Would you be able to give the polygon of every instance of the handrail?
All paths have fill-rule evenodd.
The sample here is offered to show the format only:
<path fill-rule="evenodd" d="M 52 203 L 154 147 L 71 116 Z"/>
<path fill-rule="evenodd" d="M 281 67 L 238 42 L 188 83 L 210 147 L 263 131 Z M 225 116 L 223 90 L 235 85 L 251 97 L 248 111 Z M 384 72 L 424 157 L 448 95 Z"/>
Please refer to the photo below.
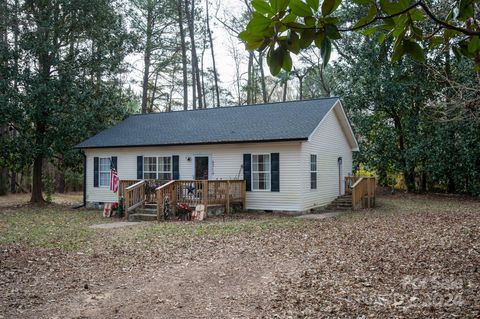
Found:
<path fill-rule="evenodd" d="M 168 186 L 175 183 L 175 180 L 172 180 L 162 185 L 159 186 L 154 190 L 157 191 L 167 187 Z"/>
<path fill-rule="evenodd" d="M 146 181 L 142 180 L 134 184 L 125 188 L 125 194 L 124 203 L 126 218 L 128 219 L 129 210 L 130 211 L 138 207 L 143 204 L 144 204 L 145 200 L 145 187 Z"/>
<path fill-rule="evenodd" d="M 375 206 L 375 191 L 376 181 L 375 177 L 361 177 L 351 186 L 352 200 L 352 209 L 355 211 L 360 204 L 365 208 L 366 205 L 369 208 Z"/>
<path fill-rule="evenodd" d="M 138 182 L 125 188 L 125 190 L 130 190 L 135 188 L 141 185 L 146 183 L 146 181 L 144 180 L 142 180 Z"/>

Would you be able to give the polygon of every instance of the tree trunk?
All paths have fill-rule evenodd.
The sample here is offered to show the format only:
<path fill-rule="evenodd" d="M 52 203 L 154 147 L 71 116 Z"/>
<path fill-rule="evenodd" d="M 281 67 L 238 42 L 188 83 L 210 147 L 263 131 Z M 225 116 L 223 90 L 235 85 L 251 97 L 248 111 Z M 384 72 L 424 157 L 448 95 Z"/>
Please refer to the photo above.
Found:
<path fill-rule="evenodd" d="M 248 67 L 247 87 L 247 104 L 252 104 L 252 96 L 253 76 L 253 52 L 249 52 Z"/>
<path fill-rule="evenodd" d="M 183 106 L 184 110 L 188 110 L 188 82 L 187 59 L 187 52 L 185 38 L 185 34 L 183 26 L 183 17 L 182 0 L 177 0 L 178 21 L 180 34 L 180 40 L 182 55 L 182 61 L 183 83 Z"/>
<path fill-rule="evenodd" d="M 218 76 L 216 66 L 214 50 L 214 46 L 212 37 L 212 33 L 210 28 L 209 17 L 209 0 L 206 0 L 206 19 L 207 31 L 209 38 L 211 52 L 214 76 L 214 81 L 217 106 L 218 107 L 220 107 L 220 99 L 218 81 Z"/>
<path fill-rule="evenodd" d="M 148 12 L 147 11 L 146 32 L 146 39 L 144 51 L 144 69 L 143 73 L 142 94 L 142 105 L 141 103 L 142 114 L 147 113 L 148 93 L 148 85 L 151 60 L 152 42 L 153 22 L 154 24 L 153 17 L 153 6 L 148 4 L 147 8 Z"/>
<path fill-rule="evenodd" d="M 35 203 L 41 204 L 45 203 L 42 192 L 42 182 L 43 160 L 43 156 L 40 154 L 35 158 L 33 166 L 32 189 L 31 198 L 30 202 Z"/>
<path fill-rule="evenodd" d="M 195 102 L 197 95 L 198 97 L 198 108 L 202 108 L 202 101 L 201 82 L 199 69 L 198 64 L 198 59 L 196 50 L 195 37 L 194 21 L 195 13 L 195 1 L 191 1 L 191 9 L 189 9 L 189 0 L 185 0 L 185 9 L 188 25 L 190 37 L 191 45 L 192 70 L 192 84 L 194 103 L 193 101 L 194 109 L 196 105 Z M 196 91 L 194 90 L 196 85 Z"/>
<path fill-rule="evenodd" d="M 65 193 L 66 185 L 65 179 L 65 175 L 63 170 L 57 169 L 56 172 L 56 176 L 57 192 L 62 194 Z"/>
<path fill-rule="evenodd" d="M 259 53 L 259 54 L 257 62 L 259 66 L 260 74 L 260 82 L 262 91 L 262 95 L 263 103 L 268 103 L 268 94 L 266 89 L 265 74 L 263 64 L 263 59 L 264 53 L 263 51 Z"/>
<path fill-rule="evenodd" d="M 286 101 L 287 91 L 288 82 L 288 78 L 286 79 L 285 80 L 283 84 L 283 94 L 282 101 L 284 102 Z"/>
<path fill-rule="evenodd" d="M 15 193 L 17 192 L 17 189 L 16 185 L 17 181 L 16 182 L 17 176 L 16 172 L 12 171 L 10 173 L 10 193 L 14 194 Z"/>

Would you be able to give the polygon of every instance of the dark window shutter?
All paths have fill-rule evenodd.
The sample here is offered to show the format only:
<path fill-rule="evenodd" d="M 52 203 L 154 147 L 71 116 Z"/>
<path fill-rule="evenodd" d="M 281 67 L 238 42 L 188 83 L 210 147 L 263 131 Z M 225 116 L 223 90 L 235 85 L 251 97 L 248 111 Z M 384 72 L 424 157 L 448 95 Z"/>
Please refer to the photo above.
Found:
<path fill-rule="evenodd" d="M 279 153 L 271 153 L 271 191 L 274 192 L 278 192 L 280 191 L 279 170 Z"/>
<path fill-rule="evenodd" d="M 243 154 L 243 165 L 244 179 L 246 182 L 246 191 L 251 191 L 251 154 Z"/>
<path fill-rule="evenodd" d="M 114 169 L 117 170 L 118 173 L 118 168 L 117 163 L 118 161 L 116 156 L 112 156 L 111 159 L 111 164 Z"/>
<path fill-rule="evenodd" d="M 178 180 L 180 179 L 179 172 L 179 156 L 177 155 L 173 155 L 172 158 L 173 165 L 172 166 L 172 179 L 174 180 Z"/>
<path fill-rule="evenodd" d="M 99 187 L 99 159 L 98 157 L 94 157 L 94 176 L 94 187 Z"/>
<path fill-rule="evenodd" d="M 137 156 L 137 179 L 142 180 L 143 178 L 143 156 Z"/>

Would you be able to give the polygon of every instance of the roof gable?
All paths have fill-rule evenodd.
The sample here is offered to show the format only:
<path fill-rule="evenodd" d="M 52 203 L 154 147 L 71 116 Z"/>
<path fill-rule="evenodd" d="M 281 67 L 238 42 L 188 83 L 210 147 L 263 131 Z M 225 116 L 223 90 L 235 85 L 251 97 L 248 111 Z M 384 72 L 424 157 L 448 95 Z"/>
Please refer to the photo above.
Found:
<path fill-rule="evenodd" d="M 76 146 L 78 148 L 93 148 L 116 147 L 183 145 L 223 143 L 258 142 L 293 140 L 306 140 L 333 106 L 339 101 L 337 97 L 330 98 L 254 105 L 159 113 L 153 113 L 141 115 L 133 115 L 114 126 L 99 133 Z"/>

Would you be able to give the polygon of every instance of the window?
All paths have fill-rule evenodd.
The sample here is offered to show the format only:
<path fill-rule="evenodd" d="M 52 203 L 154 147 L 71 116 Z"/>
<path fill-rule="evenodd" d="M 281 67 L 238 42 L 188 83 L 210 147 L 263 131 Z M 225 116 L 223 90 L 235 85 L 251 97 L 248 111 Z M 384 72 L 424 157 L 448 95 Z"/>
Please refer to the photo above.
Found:
<path fill-rule="evenodd" d="M 252 157 L 252 190 L 270 190 L 271 173 L 270 168 L 270 154 L 253 154 Z"/>
<path fill-rule="evenodd" d="M 158 179 L 163 180 L 171 180 L 172 178 L 172 164 L 171 157 L 159 157 L 158 160 Z"/>
<path fill-rule="evenodd" d="M 310 188 L 313 189 L 317 189 L 317 156 L 318 155 L 312 154 L 310 156 Z"/>
<path fill-rule="evenodd" d="M 157 179 L 157 157 L 144 157 L 144 179 Z"/>
<path fill-rule="evenodd" d="M 108 187 L 110 184 L 110 172 L 111 160 L 110 156 L 105 158 L 99 158 L 99 186 L 102 187 Z"/>
<path fill-rule="evenodd" d="M 171 157 L 144 157 L 144 179 L 151 179 L 168 180 L 172 180 L 172 162 Z"/>

